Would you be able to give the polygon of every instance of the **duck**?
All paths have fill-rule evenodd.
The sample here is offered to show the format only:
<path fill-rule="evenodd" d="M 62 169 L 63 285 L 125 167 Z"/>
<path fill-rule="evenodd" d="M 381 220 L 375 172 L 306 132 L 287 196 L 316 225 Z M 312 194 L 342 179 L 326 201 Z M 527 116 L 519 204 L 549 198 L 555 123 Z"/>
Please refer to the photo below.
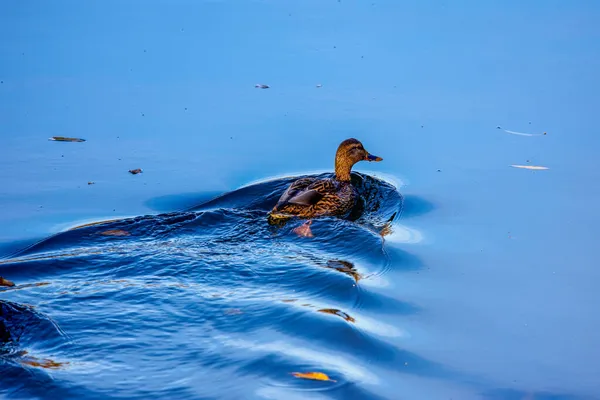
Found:
<path fill-rule="evenodd" d="M 335 175 L 331 178 L 302 177 L 291 183 L 268 214 L 269 224 L 275 225 L 295 217 L 308 220 L 304 225 L 296 229 L 301 236 L 311 236 L 310 227 L 313 218 L 325 216 L 346 217 L 356 204 L 359 195 L 351 180 L 351 171 L 353 166 L 360 161 L 379 162 L 383 160 L 381 157 L 370 154 L 359 140 L 352 137 L 341 142 L 337 149 L 335 157 Z"/>

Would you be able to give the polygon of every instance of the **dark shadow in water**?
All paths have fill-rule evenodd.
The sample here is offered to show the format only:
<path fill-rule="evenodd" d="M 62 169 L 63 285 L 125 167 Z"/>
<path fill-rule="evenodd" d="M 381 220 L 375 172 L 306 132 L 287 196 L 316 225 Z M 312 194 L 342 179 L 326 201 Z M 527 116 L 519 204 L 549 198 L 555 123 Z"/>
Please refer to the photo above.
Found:
<path fill-rule="evenodd" d="M 9 354 L 18 346 L 26 346 L 40 343 L 44 343 L 52 345 L 59 343 L 65 338 L 56 324 L 48 317 L 36 311 L 33 306 L 23 305 L 11 302 L 0 300 L 0 338 L 0 356 Z"/>
<path fill-rule="evenodd" d="M 186 193 L 161 196 L 150 199 L 144 203 L 148 207 L 153 210 L 161 212 L 172 212 L 175 210 L 188 210 L 198 205 L 209 201 L 221 195 L 223 192 L 205 192 L 201 193 L 193 192 L 191 193 Z"/>
<path fill-rule="evenodd" d="M 52 376 L 45 370 L 40 368 L 20 365 L 22 364 L 15 360 L 2 360 L 0 357 L 0 381 L 5 382 L 10 382 L 10 385 L 0 384 L 0 397 L 4 399 L 86 399 L 91 400 L 120 399 L 124 400 L 137 399 L 159 398 L 156 393 L 144 393 L 137 395 L 120 395 L 112 391 L 96 391 L 83 386 L 57 379 Z M 210 398 L 203 398 L 196 395 L 191 391 L 183 393 L 176 393 L 170 392 L 167 394 L 175 396 L 172 398 L 204 399 L 208 400 Z M 137 393 L 144 392 L 141 388 Z"/>
<path fill-rule="evenodd" d="M 67 385 L 56 380 L 45 371 L 34 367 L 24 367 L 17 361 L 11 360 L 9 361 L 0 359 L 0 374 L 2 382 L 10 382 L 10 385 L 4 384 L 0 386 L 0 397 L 8 399 L 14 398 L 19 399 L 95 399 L 118 398 L 109 394 L 100 394 L 83 387 L 71 384 Z"/>
<path fill-rule="evenodd" d="M 39 358 L 22 349 L 42 346 L 51 348 L 65 341 L 65 336 L 54 322 L 48 317 L 38 312 L 31 306 L 0 300 L 0 383 L 0 398 L 75 398 L 98 399 L 114 398 L 118 399 L 145 398 L 151 397 L 151 393 L 137 396 L 120 396 L 111 391 L 103 393 L 78 385 L 57 380 L 48 373 L 53 370 L 69 368 L 68 362 L 60 362 L 44 358 Z M 191 391 L 180 394 L 187 398 L 200 398 Z M 169 395 L 178 395 L 169 391 Z"/>
<path fill-rule="evenodd" d="M 21 252 L 25 249 L 31 246 L 40 241 L 46 239 L 43 237 L 37 237 L 39 238 L 34 238 L 4 243 L 0 243 L 0 260 L 5 258 L 9 258 Z"/>
<path fill-rule="evenodd" d="M 415 195 L 409 194 L 404 194 L 404 204 L 401 216 L 403 218 L 409 218 L 421 216 L 430 212 L 436 208 L 434 204 L 423 198 Z"/>

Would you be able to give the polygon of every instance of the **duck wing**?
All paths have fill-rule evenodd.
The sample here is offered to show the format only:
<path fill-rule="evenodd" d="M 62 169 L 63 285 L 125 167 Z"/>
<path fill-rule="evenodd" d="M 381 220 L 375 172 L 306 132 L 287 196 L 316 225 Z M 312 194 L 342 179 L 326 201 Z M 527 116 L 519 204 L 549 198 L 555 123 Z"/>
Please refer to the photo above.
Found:
<path fill-rule="evenodd" d="M 283 193 L 274 209 L 281 209 L 289 204 L 294 205 L 307 206 L 311 206 L 316 204 L 324 198 L 327 194 L 334 193 L 337 189 L 337 187 L 331 179 L 302 178 L 293 182 L 285 192 Z"/>
<path fill-rule="evenodd" d="M 275 207 L 275 209 L 279 209 L 287 204 L 289 204 L 291 199 L 303 193 L 308 186 L 317 180 L 314 178 L 302 178 L 293 182 L 283 194 L 282 194 Z"/>
<path fill-rule="evenodd" d="M 310 206 L 315 204 L 321 200 L 325 196 L 322 194 L 315 190 L 307 190 L 293 197 L 288 200 L 288 203 L 293 204 L 299 205 Z"/>
<path fill-rule="evenodd" d="M 336 191 L 337 187 L 332 180 L 326 179 L 314 181 L 303 190 L 299 192 L 288 200 L 289 203 L 294 204 L 307 206 L 311 206 L 316 204 L 320 201 L 328 194 Z"/>

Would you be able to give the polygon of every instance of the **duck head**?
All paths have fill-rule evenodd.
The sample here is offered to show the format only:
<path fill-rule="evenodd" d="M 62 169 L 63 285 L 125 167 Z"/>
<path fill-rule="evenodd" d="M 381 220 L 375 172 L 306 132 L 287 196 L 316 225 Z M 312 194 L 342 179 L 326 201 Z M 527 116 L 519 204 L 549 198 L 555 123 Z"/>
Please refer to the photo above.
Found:
<path fill-rule="evenodd" d="M 356 139 L 351 138 L 343 141 L 338 147 L 335 160 L 335 169 L 336 179 L 343 181 L 350 181 L 350 175 L 353 165 L 360 161 L 375 161 L 377 162 L 382 161 L 382 158 L 371 154 L 365 150 L 361 142 Z"/>

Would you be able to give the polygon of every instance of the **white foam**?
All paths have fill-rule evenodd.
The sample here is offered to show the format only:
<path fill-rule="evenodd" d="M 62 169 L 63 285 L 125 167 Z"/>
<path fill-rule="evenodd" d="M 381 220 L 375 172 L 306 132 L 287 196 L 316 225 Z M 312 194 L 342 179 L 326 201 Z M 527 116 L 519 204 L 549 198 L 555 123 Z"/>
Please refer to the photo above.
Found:
<path fill-rule="evenodd" d="M 392 232 L 384 237 L 385 240 L 394 243 L 413 244 L 417 243 L 422 242 L 424 238 L 422 233 L 418 230 L 400 224 L 394 223 L 391 228 Z"/>

